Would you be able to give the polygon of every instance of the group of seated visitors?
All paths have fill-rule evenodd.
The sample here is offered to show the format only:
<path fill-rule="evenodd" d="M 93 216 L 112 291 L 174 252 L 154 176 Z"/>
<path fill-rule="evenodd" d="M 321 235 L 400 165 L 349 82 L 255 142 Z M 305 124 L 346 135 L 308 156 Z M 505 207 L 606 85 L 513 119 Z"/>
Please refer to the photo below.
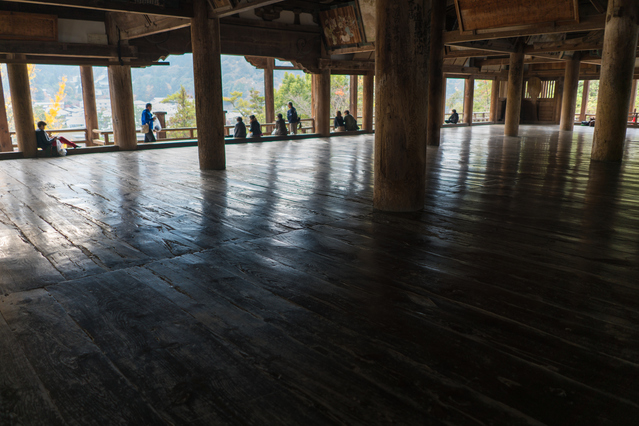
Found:
<path fill-rule="evenodd" d="M 343 117 L 341 111 L 337 111 L 334 120 L 334 131 L 340 132 L 343 131 L 355 131 L 359 130 L 356 118 L 352 116 L 348 110 L 344 110 L 344 115 Z"/>
<path fill-rule="evenodd" d="M 582 121 L 581 124 L 582 126 L 586 126 L 593 127 L 595 126 L 595 117 L 591 116 L 589 120 L 586 121 Z"/>
<path fill-rule="evenodd" d="M 262 136 L 261 128 L 260 124 L 254 115 L 249 115 L 249 137 L 254 138 L 258 138 Z M 234 129 L 234 138 L 239 139 L 243 139 L 247 137 L 247 130 L 242 117 L 237 117 L 236 120 L 237 122 Z"/>
<path fill-rule="evenodd" d="M 445 123 L 450 124 L 457 124 L 459 121 L 459 116 L 456 110 L 452 108 L 452 112 L 449 118 L 450 119 L 445 120 Z"/>
<path fill-rule="evenodd" d="M 249 137 L 256 138 L 263 136 L 260 123 L 254 115 L 249 115 Z M 288 135 L 288 130 L 286 122 L 283 118 L 283 114 L 278 114 L 275 124 L 275 129 L 272 134 L 280 136 L 284 136 Z M 233 135 L 235 139 L 243 139 L 247 137 L 247 130 L 242 117 L 237 117 Z"/>

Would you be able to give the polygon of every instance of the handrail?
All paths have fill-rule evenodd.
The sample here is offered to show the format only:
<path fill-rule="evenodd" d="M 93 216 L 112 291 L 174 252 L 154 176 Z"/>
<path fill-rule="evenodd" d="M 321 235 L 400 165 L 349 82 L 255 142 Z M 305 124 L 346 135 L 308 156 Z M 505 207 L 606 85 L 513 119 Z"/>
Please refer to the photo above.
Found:
<path fill-rule="evenodd" d="M 107 130 L 93 129 L 93 133 L 101 135 L 103 139 L 93 139 L 94 143 L 102 145 L 102 144 L 107 145 L 115 143 L 109 136 L 114 134 L 114 130 Z M 196 137 L 197 127 L 182 127 L 178 128 L 164 128 L 157 133 L 184 132 L 189 132 L 189 136 L 188 139 L 195 139 Z M 315 132 L 315 122 L 314 118 L 309 118 L 307 119 L 301 119 L 300 122 L 311 123 L 311 125 L 309 126 L 302 127 L 302 133 L 306 133 L 307 130 L 311 130 L 311 134 Z M 187 139 L 185 137 L 171 138 L 161 137 L 163 138 L 158 137 L 157 141 L 170 141 Z M 275 123 L 266 123 L 261 125 L 262 128 L 266 128 L 268 135 L 273 131 L 269 130 L 270 127 L 274 128 Z M 230 136 L 229 130 L 234 128 L 234 125 L 224 125 L 224 132 L 225 136 Z M 140 134 L 142 133 L 141 129 L 136 129 L 136 134 Z"/>

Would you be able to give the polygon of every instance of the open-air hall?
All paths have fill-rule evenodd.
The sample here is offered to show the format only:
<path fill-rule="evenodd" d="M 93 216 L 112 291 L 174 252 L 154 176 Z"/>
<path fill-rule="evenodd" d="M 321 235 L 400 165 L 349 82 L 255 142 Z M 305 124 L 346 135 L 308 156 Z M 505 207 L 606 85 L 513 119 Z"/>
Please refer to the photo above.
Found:
<path fill-rule="evenodd" d="M 635 116 L 639 6 L 635 0 L 488 1 L 382 0 L 336 1 L 284 0 L 32 1 L 0 1 L 0 61 L 8 65 L 15 134 L 0 109 L 0 413 L 0 425 L 435 424 L 635 425 L 639 416 L 639 132 Z M 219 58 L 222 53 L 242 56 L 265 73 L 266 123 L 273 122 L 272 74 L 279 60 L 313 75 L 313 116 L 306 134 L 244 142 L 226 137 Z M 131 67 L 162 67 L 161 60 L 192 52 L 197 121 L 192 140 L 171 140 L 169 128 L 157 143 L 138 143 L 131 85 Z M 36 147 L 27 63 L 81 65 L 86 124 L 83 146 L 61 158 L 43 157 Z M 364 85 L 363 103 L 350 105 L 362 128 L 361 132 L 331 132 L 330 75 L 352 75 L 351 86 Z M 92 67 L 108 66 L 113 132 L 98 128 L 92 97 Z M 461 124 L 444 126 L 446 78 L 466 80 Z M 473 108 L 474 80 L 492 80 L 489 112 L 480 119 Z M 599 84 L 594 127 L 579 125 L 585 118 L 589 84 Z"/>

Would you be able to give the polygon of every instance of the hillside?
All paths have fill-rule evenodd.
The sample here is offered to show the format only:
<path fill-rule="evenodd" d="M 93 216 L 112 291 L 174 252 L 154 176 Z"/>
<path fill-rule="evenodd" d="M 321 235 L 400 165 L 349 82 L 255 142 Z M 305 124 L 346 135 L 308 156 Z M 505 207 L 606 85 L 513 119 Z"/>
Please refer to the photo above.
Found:
<path fill-rule="evenodd" d="M 180 85 L 184 85 L 188 93 L 193 95 L 194 90 L 193 86 L 192 55 L 188 54 L 181 56 L 172 56 L 168 58 L 169 66 L 160 66 L 132 69 L 132 76 L 134 96 L 135 100 L 144 101 L 154 98 L 167 96 L 177 91 Z M 50 96 L 57 92 L 59 83 L 63 76 L 67 77 L 65 104 L 81 106 L 82 102 L 79 67 L 74 66 L 36 65 L 34 77 L 32 81 L 33 102 L 47 102 Z M 223 92 L 225 97 L 234 91 L 241 91 L 247 98 L 249 89 L 254 87 L 263 93 L 263 71 L 256 69 L 240 56 L 222 55 Z M 106 80 L 107 72 L 106 67 L 94 67 L 94 75 L 96 82 L 101 79 Z M 8 82 L 6 76 L 6 66 L 2 65 L 2 81 L 6 96 L 10 96 Z M 274 77 L 275 88 L 280 86 L 284 71 L 276 71 Z"/>

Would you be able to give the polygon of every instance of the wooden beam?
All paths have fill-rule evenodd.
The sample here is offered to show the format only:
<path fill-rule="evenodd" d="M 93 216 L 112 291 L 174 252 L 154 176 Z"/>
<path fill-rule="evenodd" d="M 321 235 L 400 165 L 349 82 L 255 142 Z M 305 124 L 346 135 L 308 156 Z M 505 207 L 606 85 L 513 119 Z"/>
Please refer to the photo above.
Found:
<path fill-rule="evenodd" d="M 20 41 L 0 40 L 0 52 L 5 53 L 11 53 L 29 55 L 42 55 L 68 57 L 99 58 L 118 58 L 118 47 L 114 45 L 51 42 L 35 41 Z M 136 58 L 138 51 L 134 46 L 122 45 L 120 51 L 122 58 Z"/>
<path fill-rule="evenodd" d="M 476 67 L 481 68 L 487 66 L 509 65 L 510 61 L 508 57 L 502 58 L 487 59 L 479 60 L 475 60 L 474 64 Z M 552 63 L 559 62 L 564 62 L 568 59 L 564 58 L 557 58 L 543 57 L 541 58 L 524 59 L 524 64 Z"/>
<path fill-rule="evenodd" d="M 467 48 L 468 49 L 473 49 L 487 51 L 495 52 L 503 54 L 504 53 L 513 53 L 514 49 L 513 45 L 510 43 L 506 43 L 498 41 L 489 41 L 479 41 L 467 42 L 458 44 L 458 46 Z"/>
<path fill-rule="evenodd" d="M 600 0 L 590 0 L 591 3 L 595 9 L 598 13 L 605 13 L 606 11 L 606 7 L 604 3 Z"/>
<path fill-rule="evenodd" d="M 253 2 L 247 3 L 240 3 L 235 7 L 231 9 L 225 10 L 216 14 L 217 17 L 221 18 L 226 17 L 237 14 L 243 12 L 253 10 L 257 8 L 266 6 L 281 2 L 284 0 L 254 0 Z"/>
<path fill-rule="evenodd" d="M 474 34 L 462 34 L 458 31 L 448 31 L 444 33 L 444 44 L 448 45 L 466 42 L 485 40 L 508 38 L 524 36 L 565 33 L 574 32 L 585 32 L 605 29 L 605 16 L 601 15 L 596 15 L 584 18 L 578 23 L 574 22 L 562 23 L 552 23 L 542 24 L 499 30 L 479 30 Z"/>
<path fill-rule="evenodd" d="M 119 61 L 111 60 L 106 58 L 102 59 L 98 58 L 90 58 L 86 59 L 78 57 L 64 57 L 42 56 L 26 56 L 23 58 L 9 58 L 10 55 L 0 55 L 0 63 L 15 64 L 25 63 L 30 64 L 55 65 L 93 66 L 102 66 L 119 65 Z M 132 60 L 126 63 L 132 67 L 165 66 L 170 65 L 170 62 L 161 62 L 137 60 Z"/>
<path fill-rule="evenodd" d="M 6 0 L 6 2 L 66 7 L 70 8 L 87 9 L 114 12 L 122 12 L 170 16 L 183 17 L 193 17 L 193 12 L 191 5 L 187 3 L 178 8 L 166 8 L 150 4 L 129 2 L 101 0 L 74 0 L 56 1 L 34 0 Z"/>
<path fill-rule="evenodd" d="M 472 49 L 458 50 L 449 50 L 444 53 L 444 59 L 463 58 L 483 57 L 488 56 L 495 56 L 495 51 L 490 50 L 486 50 L 476 49 L 470 48 Z"/>
<path fill-rule="evenodd" d="M 576 39 L 574 40 L 568 40 L 557 42 L 547 42 L 535 43 L 532 45 L 527 45 L 524 50 L 524 54 L 531 55 L 546 53 L 569 51 L 578 51 L 601 50 L 603 47 L 603 41 L 585 41 L 581 39 Z"/>
<path fill-rule="evenodd" d="M 319 59 L 319 69 L 334 69 L 354 71 L 375 71 L 375 61 L 345 61 L 326 59 Z"/>
<path fill-rule="evenodd" d="M 352 47 L 340 48 L 328 51 L 332 55 L 353 54 L 358 53 L 375 52 L 375 44 L 369 44 L 371 45 Z"/>
<path fill-rule="evenodd" d="M 123 29 L 121 35 L 123 39 L 132 39 L 156 34 L 173 30 L 190 26 L 190 19 L 171 17 L 149 17 L 149 20 L 144 25 Z"/>

